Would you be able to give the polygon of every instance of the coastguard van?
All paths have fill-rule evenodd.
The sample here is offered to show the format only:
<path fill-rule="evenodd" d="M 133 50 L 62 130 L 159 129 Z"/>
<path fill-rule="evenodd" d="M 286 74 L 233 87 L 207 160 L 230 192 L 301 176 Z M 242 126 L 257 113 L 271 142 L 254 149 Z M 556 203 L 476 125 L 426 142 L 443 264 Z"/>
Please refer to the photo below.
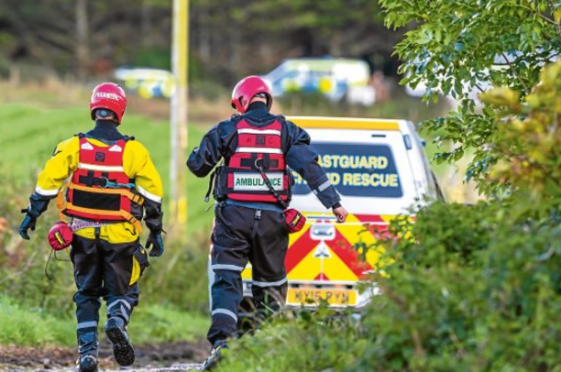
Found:
<path fill-rule="evenodd" d="M 398 215 L 408 213 L 408 208 L 425 197 L 433 198 L 442 197 L 424 154 L 422 142 L 412 123 L 404 120 L 391 120 L 315 117 L 288 117 L 292 122 L 307 130 L 312 139 L 312 148 L 318 155 L 321 164 L 341 196 L 343 206 L 350 212 L 345 224 L 337 224 L 334 216 L 324 208 L 303 180 L 296 173 L 291 206 L 307 216 L 306 226 L 299 232 L 291 235 L 286 260 L 286 268 L 289 284 L 287 305 L 292 307 L 315 306 L 323 299 L 335 308 L 352 307 L 359 310 L 367 304 L 372 296 L 380 293 L 375 284 L 371 282 L 366 291 L 359 291 L 359 286 L 366 278 L 368 273 L 379 268 L 381 252 L 374 249 L 368 250 L 364 260 L 357 248 L 359 244 L 372 245 L 387 229 L 389 222 Z M 250 308 L 247 304 L 251 296 L 251 264 L 243 271 L 244 294 L 245 298 L 241 313 Z"/>

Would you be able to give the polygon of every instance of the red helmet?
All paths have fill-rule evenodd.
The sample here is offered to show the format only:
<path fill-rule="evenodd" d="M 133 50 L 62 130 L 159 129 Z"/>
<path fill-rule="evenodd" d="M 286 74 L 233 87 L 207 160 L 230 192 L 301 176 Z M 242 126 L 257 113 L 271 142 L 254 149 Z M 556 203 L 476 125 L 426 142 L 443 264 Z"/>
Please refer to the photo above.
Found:
<path fill-rule="evenodd" d="M 117 122 L 120 123 L 125 111 L 127 103 L 126 95 L 123 89 L 118 84 L 107 82 L 97 85 L 93 90 L 90 103 L 91 118 L 95 119 L 95 110 L 100 109 L 106 109 L 115 113 L 117 117 Z"/>
<path fill-rule="evenodd" d="M 232 107 L 242 114 L 246 112 L 252 98 L 261 93 L 267 97 L 267 106 L 270 110 L 272 103 L 272 97 L 268 87 L 264 80 L 257 76 L 248 76 L 237 83 L 232 92 Z"/>

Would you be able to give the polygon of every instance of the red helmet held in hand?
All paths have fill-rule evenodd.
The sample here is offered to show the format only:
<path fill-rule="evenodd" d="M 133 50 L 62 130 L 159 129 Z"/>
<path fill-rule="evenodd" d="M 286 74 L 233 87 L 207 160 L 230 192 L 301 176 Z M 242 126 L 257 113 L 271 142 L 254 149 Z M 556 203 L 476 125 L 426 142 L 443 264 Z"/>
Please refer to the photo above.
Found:
<path fill-rule="evenodd" d="M 107 82 L 98 85 L 93 90 L 90 103 L 91 118 L 95 120 L 95 111 L 99 109 L 106 109 L 111 111 L 116 114 L 117 122 L 120 123 L 124 114 L 127 104 L 126 94 L 120 86 L 114 83 Z"/>
<path fill-rule="evenodd" d="M 236 109 L 241 114 L 246 112 L 252 98 L 259 94 L 263 94 L 266 96 L 268 109 L 270 109 L 272 104 L 272 97 L 269 88 L 264 80 L 257 76 L 248 76 L 237 83 L 232 92 L 232 107 Z"/>

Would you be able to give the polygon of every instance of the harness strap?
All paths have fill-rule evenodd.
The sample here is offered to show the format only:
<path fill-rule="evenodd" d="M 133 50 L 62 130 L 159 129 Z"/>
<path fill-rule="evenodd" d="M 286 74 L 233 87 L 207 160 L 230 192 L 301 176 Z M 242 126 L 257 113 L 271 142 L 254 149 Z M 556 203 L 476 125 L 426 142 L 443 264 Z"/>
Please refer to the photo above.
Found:
<path fill-rule="evenodd" d="M 102 188 L 125 188 L 132 189 L 136 187 L 133 180 L 129 180 L 130 183 L 122 184 L 123 183 L 118 183 L 111 179 L 108 179 L 109 176 L 108 173 L 102 173 L 103 177 L 95 177 L 93 171 L 88 171 L 87 176 L 79 176 L 78 180 L 80 184 L 90 187 L 94 186 L 98 186 Z"/>
<path fill-rule="evenodd" d="M 265 172 L 262 163 L 256 160 L 255 165 L 270 192 L 284 209 L 287 209 L 288 207 L 287 203 L 283 200 L 274 188 L 270 181 L 270 180 Z"/>
<path fill-rule="evenodd" d="M 124 210 L 120 210 L 118 211 L 103 211 L 103 214 L 108 215 L 106 216 L 122 217 L 128 222 L 132 224 L 140 235 L 143 230 L 140 221 L 135 217 L 131 213 Z M 77 212 L 88 213 L 92 214 L 101 212 L 99 210 L 75 206 L 69 203 L 68 202 L 66 208 L 77 211 Z"/>
<path fill-rule="evenodd" d="M 59 192 L 56 199 L 56 204 L 57 208 L 59 211 L 59 217 L 60 221 L 67 222 L 67 219 L 63 212 L 66 207 L 65 193 L 68 186 L 69 185 L 64 185 Z"/>
<path fill-rule="evenodd" d="M 133 225 L 137 231 L 139 235 L 142 233 L 143 229 L 141 224 L 139 220 L 130 213 L 126 211 L 122 210 L 121 211 L 121 215 L 127 219 L 127 221 Z"/>
<path fill-rule="evenodd" d="M 269 154 L 264 154 L 263 161 L 263 167 L 264 169 L 275 168 L 279 168 L 279 160 L 277 159 L 270 159 L 270 158 Z M 251 168 L 255 168 L 255 162 L 257 159 L 256 154 L 253 154 L 252 158 L 246 159 L 241 159 L 239 164 L 243 167 Z"/>
<path fill-rule="evenodd" d="M 211 173 L 209 182 L 209 186 L 207 190 L 207 192 L 204 199 L 204 202 L 207 203 L 209 202 L 211 193 L 212 193 L 214 184 L 214 180 L 216 176 L 217 170 L 218 168 Z"/>

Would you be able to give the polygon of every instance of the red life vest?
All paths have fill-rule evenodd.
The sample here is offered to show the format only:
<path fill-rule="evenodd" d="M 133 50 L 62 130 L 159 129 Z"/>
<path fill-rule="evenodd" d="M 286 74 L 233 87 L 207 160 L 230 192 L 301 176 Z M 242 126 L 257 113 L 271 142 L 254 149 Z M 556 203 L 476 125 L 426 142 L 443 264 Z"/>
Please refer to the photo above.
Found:
<path fill-rule="evenodd" d="M 238 139 L 238 144 L 233 155 L 228 159 L 228 163 L 220 171 L 217 188 L 222 196 L 230 199 L 240 201 L 278 203 L 277 199 L 270 191 L 257 168 L 257 164 L 262 166 L 268 178 L 282 200 L 286 201 L 290 200 L 290 178 L 288 174 L 281 142 L 282 123 L 278 119 L 266 126 L 256 126 L 243 119 L 236 124 Z"/>
<path fill-rule="evenodd" d="M 80 135 L 79 163 L 77 169 L 73 174 L 67 190 L 64 214 L 73 217 L 95 221 L 128 221 L 139 227 L 140 223 L 137 218 L 133 216 L 133 206 L 143 204 L 143 198 L 131 190 L 135 180 L 129 178 L 125 173 L 123 167 L 123 155 L 128 138 L 120 140 L 114 144 L 105 147 L 97 146 L 89 142 L 84 135 Z"/>

